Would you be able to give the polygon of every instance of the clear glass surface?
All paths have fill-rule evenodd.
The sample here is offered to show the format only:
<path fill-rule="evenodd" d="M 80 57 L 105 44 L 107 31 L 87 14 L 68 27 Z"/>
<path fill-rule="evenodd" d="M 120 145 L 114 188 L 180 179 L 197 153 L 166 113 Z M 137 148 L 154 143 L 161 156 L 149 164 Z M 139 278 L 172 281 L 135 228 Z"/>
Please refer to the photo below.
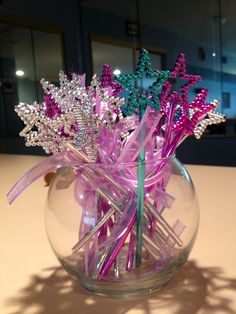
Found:
<path fill-rule="evenodd" d="M 145 183 L 144 214 L 142 244 L 142 265 L 136 268 L 135 259 L 136 225 L 135 221 L 125 238 L 124 235 L 137 208 L 137 163 L 108 165 L 94 164 L 81 167 L 65 168 L 58 170 L 50 186 L 46 212 L 46 227 L 49 240 L 57 257 L 65 269 L 87 290 L 100 295 L 116 298 L 133 298 L 145 296 L 158 290 L 165 286 L 186 261 L 194 243 L 199 223 L 199 214 L 197 198 L 191 178 L 182 164 L 176 159 L 162 159 L 145 164 Z M 119 251 L 106 273 L 101 274 L 104 267 L 121 240 L 122 244 Z M 103 225 L 93 233 L 109 211 L 112 213 Z M 90 238 L 77 250 L 72 249 L 85 238 Z"/>

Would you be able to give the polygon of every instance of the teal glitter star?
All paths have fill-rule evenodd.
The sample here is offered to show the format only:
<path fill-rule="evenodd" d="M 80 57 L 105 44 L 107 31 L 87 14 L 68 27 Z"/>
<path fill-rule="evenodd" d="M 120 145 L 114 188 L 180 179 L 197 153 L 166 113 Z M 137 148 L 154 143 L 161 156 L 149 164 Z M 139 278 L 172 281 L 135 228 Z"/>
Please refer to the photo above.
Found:
<path fill-rule="evenodd" d="M 151 61 L 147 50 L 142 49 L 138 61 L 137 67 L 134 74 L 121 75 L 113 77 L 115 80 L 126 88 L 129 92 L 129 94 L 126 109 L 122 110 L 124 114 L 128 116 L 136 113 L 136 109 L 140 109 L 144 113 L 148 105 L 158 111 L 160 110 L 160 106 L 158 90 L 169 77 L 170 74 L 169 71 L 154 71 L 152 68 Z M 155 79 L 154 83 L 149 87 L 149 92 L 144 92 L 137 88 L 133 82 L 138 81 L 145 77 Z"/>

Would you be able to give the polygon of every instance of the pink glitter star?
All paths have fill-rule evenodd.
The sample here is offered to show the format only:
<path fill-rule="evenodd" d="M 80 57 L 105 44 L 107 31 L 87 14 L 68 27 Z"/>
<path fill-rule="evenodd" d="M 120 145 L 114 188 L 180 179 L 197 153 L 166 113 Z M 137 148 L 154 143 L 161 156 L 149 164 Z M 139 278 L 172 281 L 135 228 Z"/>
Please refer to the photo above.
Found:
<path fill-rule="evenodd" d="M 208 90 L 204 88 L 203 88 L 199 94 L 197 96 L 189 105 L 189 109 L 192 110 L 192 116 L 188 125 L 187 130 L 189 134 L 192 134 L 194 130 L 194 129 L 199 122 L 200 119 L 204 118 L 206 114 L 215 109 L 215 108 L 214 104 L 210 103 L 205 103 L 206 98 L 208 93 Z"/>
<path fill-rule="evenodd" d="M 122 90 L 123 89 L 121 85 L 120 84 L 113 81 L 111 68 L 110 67 L 108 64 L 105 64 L 103 68 L 103 69 L 100 81 L 103 88 L 108 88 L 110 87 L 112 92 L 110 96 L 112 96 L 117 97 Z"/>
<path fill-rule="evenodd" d="M 201 77 L 197 75 L 187 74 L 186 67 L 186 61 L 185 56 L 182 52 L 177 59 L 177 60 L 174 67 L 171 72 L 170 77 L 170 78 L 175 79 L 176 79 L 178 74 L 181 80 L 187 80 L 188 82 L 181 86 L 181 97 L 183 101 L 187 104 L 188 102 L 188 89 L 193 86 L 202 79 L 201 78 Z M 167 80 L 163 85 L 162 93 L 161 94 L 160 99 L 161 105 L 163 105 L 169 102 L 170 98 L 170 93 L 172 88 L 172 84 Z"/>

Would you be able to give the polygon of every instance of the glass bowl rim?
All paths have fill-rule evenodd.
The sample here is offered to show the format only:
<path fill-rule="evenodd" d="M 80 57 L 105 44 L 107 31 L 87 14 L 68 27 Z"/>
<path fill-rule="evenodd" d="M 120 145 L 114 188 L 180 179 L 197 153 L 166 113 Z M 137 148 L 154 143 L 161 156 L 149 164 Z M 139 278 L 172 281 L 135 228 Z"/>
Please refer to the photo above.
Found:
<path fill-rule="evenodd" d="M 103 162 L 81 162 L 83 163 L 78 162 L 78 164 L 74 163 L 73 162 L 72 167 L 77 168 L 116 168 L 133 167 L 137 167 L 142 165 L 147 166 L 153 165 L 153 166 L 161 164 L 165 162 L 165 163 L 173 161 L 177 157 L 175 156 L 176 155 L 172 156 L 160 158 L 147 159 L 143 161 L 141 160 L 136 161 L 120 162 L 109 162 L 111 163 L 106 162 L 102 163 Z"/>

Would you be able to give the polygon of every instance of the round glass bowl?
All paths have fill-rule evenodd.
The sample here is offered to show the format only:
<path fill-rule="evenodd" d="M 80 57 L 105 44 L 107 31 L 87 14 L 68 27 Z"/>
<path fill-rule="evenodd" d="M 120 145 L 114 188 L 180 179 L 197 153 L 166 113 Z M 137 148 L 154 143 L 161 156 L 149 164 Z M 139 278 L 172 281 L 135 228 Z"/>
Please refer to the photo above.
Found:
<path fill-rule="evenodd" d="M 197 232 L 199 220 L 199 212 L 197 199 L 193 184 L 189 175 L 183 165 L 175 158 L 149 161 L 140 167 L 137 163 L 115 164 L 87 164 L 82 166 L 62 168 L 58 170 L 49 188 L 46 215 L 46 226 L 48 237 L 54 252 L 65 269 L 88 291 L 104 296 L 116 298 L 137 298 L 145 296 L 157 291 L 166 285 L 186 261 L 194 243 Z M 142 229 L 137 228 L 137 211 L 143 208 L 143 216 Z M 145 181 L 139 180 L 141 173 L 145 168 Z M 142 181 L 144 185 L 144 199 L 136 195 L 142 195 Z"/>

